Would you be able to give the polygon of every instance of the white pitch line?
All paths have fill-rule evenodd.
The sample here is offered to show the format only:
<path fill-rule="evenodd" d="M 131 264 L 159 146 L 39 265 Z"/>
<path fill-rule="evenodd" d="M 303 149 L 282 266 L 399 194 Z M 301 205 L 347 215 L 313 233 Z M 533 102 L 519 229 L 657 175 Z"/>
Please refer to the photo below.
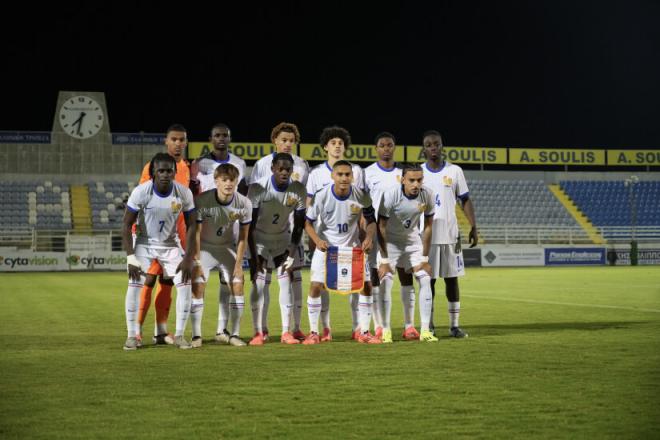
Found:
<path fill-rule="evenodd" d="M 544 301 L 526 299 L 516 298 L 502 298 L 468 294 L 461 294 L 462 297 L 476 298 L 503 301 L 522 302 L 536 304 L 560 305 L 565 306 L 588 307 L 596 308 L 615 309 L 643 312 L 660 313 L 660 309 L 639 308 L 620 306 L 606 305 L 590 304 L 570 303 L 566 302 Z"/>

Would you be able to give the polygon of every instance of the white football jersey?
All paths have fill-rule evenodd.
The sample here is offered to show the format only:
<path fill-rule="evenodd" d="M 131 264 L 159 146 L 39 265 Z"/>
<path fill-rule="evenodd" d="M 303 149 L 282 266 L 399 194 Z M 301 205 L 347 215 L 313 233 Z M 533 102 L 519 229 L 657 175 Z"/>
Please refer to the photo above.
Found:
<path fill-rule="evenodd" d="M 282 235 L 287 239 L 289 235 L 289 215 L 294 211 L 298 211 L 305 210 L 306 191 L 304 186 L 299 181 L 290 181 L 288 186 L 283 190 L 279 190 L 274 183 L 274 178 L 271 173 L 270 177 L 267 176 L 254 183 L 250 184 L 248 192 L 248 197 L 252 205 L 253 209 L 259 209 L 259 215 L 256 224 L 256 230 L 258 234 L 278 235 Z"/>
<path fill-rule="evenodd" d="M 191 166 L 191 180 L 198 182 L 200 186 L 201 192 L 216 188 L 214 176 L 214 172 L 217 167 L 224 163 L 229 163 L 237 167 L 239 171 L 238 183 L 245 178 L 246 170 L 246 163 L 242 158 L 228 153 L 228 158 L 223 161 L 216 160 L 212 153 L 207 153 L 209 154 L 196 159 Z"/>
<path fill-rule="evenodd" d="M 325 240 L 332 246 L 338 246 L 355 247 L 360 245 L 359 236 L 359 221 L 362 213 L 366 217 L 374 217 L 371 199 L 368 193 L 352 185 L 350 193 L 346 196 L 341 198 L 334 193 L 334 183 L 322 189 L 315 194 L 312 204 L 307 210 L 306 216 L 309 221 L 313 223 L 321 239 Z"/>
<path fill-rule="evenodd" d="M 255 164 L 250 175 L 249 183 L 254 183 L 258 181 L 263 177 L 272 175 L 271 167 L 275 153 L 259 159 Z M 309 166 L 305 160 L 294 154 L 291 154 L 294 160 L 293 170 L 290 178 L 292 180 L 300 182 L 304 185 L 306 185 L 309 174 Z"/>
<path fill-rule="evenodd" d="M 332 174 L 331 176 L 332 170 L 327 161 L 312 168 L 306 187 L 308 196 L 313 197 L 316 192 L 333 183 Z M 361 190 L 365 190 L 364 181 L 364 174 L 362 168 L 358 165 L 352 163 L 353 179 L 352 184 Z"/>
<path fill-rule="evenodd" d="M 419 194 L 415 197 L 411 198 L 404 194 L 402 185 L 390 186 L 387 190 L 383 192 L 379 209 L 379 217 L 388 218 L 386 230 L 388 242 L 399 245 L 404 245 L 417 242 L 419 239 L 420 232 L 417 226 L 422 218 L 434 216 L 434 196 L 432 191 L 426 187 L 422 187 Z"/>
<path fill-rule="evenodd" d="M 210 190 L 201 194 L 195 198 L 195 205 L 197 212 L 197 219 L 198 227 L 201 227 L 201 245 L 203 250 L 206 246 L 218 247 L 230 245 L 233 239 L 233 235 L 231 231 L 235 222 L 245 225 L 251 223 L 252 213 L 252 205 L 248 198 L 236 192 L 230 202 L 223 204 L 217 200 L 217 190 Z"/>
<path fill-rule="evenodd" d="M 402 179 L 402 169 L 396 166 L 396 165 L 390 169 L 383 168 L 377 161 L 364 170 L 365 180 L 365 185 L 371 197 L 376 214 L 378 215 L 381 199 L 383 192 L 393 186 L 399 187 Z"/>
<path fill-rule="evenodd" d="M 458 166 L 445 161 L 443 167 L 439 169 L 430 169 L 426 163 L 422 166 L 424 173 L 424 185 L 430 188 L 434 194 L 435 213 L 433 225 L 432 244 L 452 244 L 457 242 L 459 231 L 456 213 L 456 205 L 458 197 L 462 199 L 469 196 L 469 190 L 462 169 Z"/>
<path fill-rule="evenodd" d="M 175 181 L 167 194 L 159 194 L 152 180 L 149 180 L 135 187 L 131 193 L 127 202 L 127 209 L 138 214 L 136 233 L 136 244 L 146 245 L 153 248 L 166 248 L 179 247 L 176 239 L 177 231 L 176 225 L 178 216 L 182 212 L 189 214 L 194 211 L 194 205 L 192 193 L 189 189 Z"/>

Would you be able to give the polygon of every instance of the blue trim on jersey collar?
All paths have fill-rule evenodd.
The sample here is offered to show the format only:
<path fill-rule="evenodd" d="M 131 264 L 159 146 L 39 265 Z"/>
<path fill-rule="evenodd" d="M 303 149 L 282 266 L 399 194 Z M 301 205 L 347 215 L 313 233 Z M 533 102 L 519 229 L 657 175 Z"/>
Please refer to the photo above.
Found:
<path fill-rule="evenodd" d="M 165 194 L 162 194 L 158 192 L 155 182 L 151 185 L 153 185 L 153 189 L 155 194 L 159 197 L 163 198 L 168 197 L 172 194 L 174 186 L 174 182 L 172 182 L 169 192 Z"/>
<path fill-rule="evenodd" d="M 329 171 L 332 172 L 333 170 L 329 165 L 328 161 L 326 161 L 325 164 Z"/>
<path fill-rule="evenodd" d="M 217 163 L 221 164 L 228 163 L 230 161 L 230 157 L 231 157 L 230 153 L 228 153 L 227 158 L 226 160 L 219 160 L 215 159 L 215 155 L 214 157 L 214 161 Z"/>
<path fill-rule="evenodd" d="M 443 170 L 447 163 L 448 162 L 444 161 L 443 162 L 442 166 L 438 169 L 434 169 L 429 167 L 427 162 L 424 164 L 426 168 L 429 172 L 436 173 L 437 173 Z"/>
<path fill-rule="evenodd" d="M 232 194 L 232 198 L 227 203 L 223 203 L 219 200 L 218 196 L 217 189 L 216 190 L 214 193 L 214 194 L 216 201 L 219 205 L 226 206 L 230 205 L 233 201 L 235 196 L 235 194 Z"/>
<path fill-rule="evenodd" d="M 393 165 L 390 169 L 382 167 L 378 161 L 376 163 L 377 167 L 383 171 L 387 172 L 391 172 L 395 170 L 396 168 L 396 164 Z"/>
<path fill-rule="evenodd" d="M 291 179 L 289 179 L 286 185 L 283 189 L 280 190 L 277 185 L 274 178 L 274 175 L 272 175 L 271 178 L 271 182 L 275 191 L 280 192 L 285 192 L 290 184 L 291 183 Z"/>
<path fill-rule="evenodd" d="M 405 190 L 403 184 L 401 186 L 401 190 L 404 197 L 405 197 L 409 200 L 414 200 L 418 198 L 419 196 L 419 194 L 413 197 L 412 196 L 408 196 L 405 192 Z M 421 194 L 421 189 L 420 192 Z"/>
<path fill-rule="evenodd" d="M 350 186 L 348 195 L 347 195 L 344 197 L 343 198 L 337 195 L 334 190 L 335 186 L 335 184 L 332 184 L 331 189 L 332 194 L 336 199 L 340 201 L 344 201 L 348 199 L 351 196 L 352 192 L 352 185 Z"/>

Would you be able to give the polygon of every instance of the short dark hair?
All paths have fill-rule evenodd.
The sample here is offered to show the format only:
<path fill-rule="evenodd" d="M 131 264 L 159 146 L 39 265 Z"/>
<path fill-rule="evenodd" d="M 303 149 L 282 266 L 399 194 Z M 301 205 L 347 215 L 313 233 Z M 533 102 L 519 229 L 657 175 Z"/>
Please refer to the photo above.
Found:
<path fill-rule="evenodd" d="M 155 172 L 155 162 L 169 162 L 173 164 L 175 173 L 176 173 L 176 162 L 175 158 L 170 155 L 166 153 L 162 152 L 158 153 L 151 159 L 149 167 L 149 176 L 153 179 Z"/>
<path fill-rule="evenodd" d="M 187 131 L 183 125 L 181 124 L 176 123 L 169 126 L 166 132 L 166 135 L 173 131 L 186 132 L 188 132 Z"/>
<path fill-rule="evenodd" d="M 396 143 L 396 139 L 395 139 L 394 135 L 388 132 L 385 131 L 378 134 L 377 134 L 374 141 L 374 145 L 378 144 L 378 141 L 383 138 L 391 138 L 394 143 Z"/>
<path fill-rule="evenodd" d="M 293 158 L 290 154 L 286 153 L 276 153 L 273 158 L 272 162 L 273 166 L 276 162 L 281 161 L 287 161 L 293 164 L 294 162 Z"/>
<path fill-rule="evenodd" d="M 342 139 L 346 148 L 350 146 L 351 142 L 351 138 L 349 132 L 345 129 L 341 127 L 337 126 L 331 126 L 323 129 L 320 136 L 320 146 L 325 147 L 330 140 L 334 138 L 338 138 Z"/>
<path fill-rule="evenodd" d="M 424 132 L 422 136 L 422 139 L 426 138 L 428 136 L 437 136 L 441 138 L 442 141 L 442 136 L 439 131 L 433 130 L 428 130 Z"/>
<path fill-rule="evenodd" d="M 215 168 L 214 175 L 214 179 L 217 179 L 221 175 L 227 175 L 230 179 L 234 180 L 238 179 L 239 175 L 239 171 L 237 167 L 230 163 L 224 163 Z"/>
<path fill-rule="evenodd" d="M 296 144 L 301 142 L 301 136 L 298 128 L 295 124 L 287 122 L 281 122 L 274 127 L 271 132 L 271 141 L 274 142 L 276 138 L 281 132 L 285 132 L 294 134 Z"/>
<path fill-rule="evenodd" d="M 333 166 L 333 172 L 337 167 L 342 166 L 347 166 L 352 169 L 352 165 L 349 161 L 345 160 L 340 160 L 336 162 L 335 163 Z"/>
<path fill-rule="evenodd" d="M 403 176 L 408 172 L 419 171 L 423 172 L 423 170 L 420 164 L 416 163 L 404 163 L 402 166 L 402 176 Z"/>
<path fill-rule="evenodd" d="M 231 130 L 227 124 L 220 122 L 216 122 L 211 128 L 211 133 L 214 129 L 219 128 L 225 128 L 231 135 Z"/>

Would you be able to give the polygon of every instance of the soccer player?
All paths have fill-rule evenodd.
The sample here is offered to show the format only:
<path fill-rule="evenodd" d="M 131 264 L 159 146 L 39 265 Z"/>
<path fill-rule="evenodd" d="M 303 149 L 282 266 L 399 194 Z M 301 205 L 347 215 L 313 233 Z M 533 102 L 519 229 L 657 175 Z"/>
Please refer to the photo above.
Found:
<path fill-rule="evenodd" d="M 318 333 L 318 324 L 321 305 L 321 293 L 325 279 L 325 253 L 330 246 L 353 247 L 361 246 L 364 252 L 368 252 L 372 245 L 376 227 L 373 208 L 369 194 L 352 184 L 353 179 L 352 164 L 341 159 L 334 164 L 332 176 L 334 182 L 315 194 L 311 206 L 307 209 L 305 228 L 310 238 L 316 244 L 311 267 L 311 283 L 308 301 L 308 313 L 311 331 L 302 344 L 320 344 L 321 339 Z M 381 340 L 368 332 L 371 318 L 372 306 L 370 274 L 366 263 L 364 269 L 364 285 L 359 297 L 359 327 L 361 331 L 357 339 L 361 343 L 381 343 Z M 359 227 L 361 212 L 367 224 L 365 238 L 360 244 Z"/>
<path fill-rule="evenodd" d="M 183 154 L 188 142 L 186 130 L 181 124 L 173 124 L 167 129 L 165 141 L 167 153 L 175 159 L 177 165 L 175 181 L 188 188 L 190 181 L 190 170 L 188 162 L 184 159 Z M 156 319 L 153 342 L 157 344 L 173 344 L 173 339 L 167 330 L 167 324 L 171 302 L 172 280 L 160 276 L 159 286 L 155 296 Z M 158 276 L 163 274 L 162 268 L 157 259 L 154 259 L 152 264 L 148 269 L 143 289 L 140 296 L 140 305 L 138 317 L 140 328 L 144 324 L 151 302 L 151 295 Z M 182 249 L 185 249 L 186 230 L 184 217 L 180 214 L 177 224 L 178 237 L 181 243 Z M 151 179 L 151 161 L 144 166 L 140 180 L 140 184 Z"/>
<path fill-rule="evenodd" d="M 193 280 L 193 295 L 191 311 L 191 318 L 193 330 L 192 347 L 202 346 L 201 329 L 203 312 L 205 283 L 209 276 L 211 269 L 218 268 L 223 279 L 228 281 L 231 290 L 229 316 L 230 330 L 222 329 L 225 339 L 219 339 L 216 333 L 216 340 L 225 341 L 231 345 L 238 346 L 247 345 L 239 336 L 241 319 L 244 307 L 243 287 L 244 283 L 242 264 L 247 244 L 247 239 L 252 212 L 252 205 L 248 198 L 237 192 L 239 170 L 232 164 L 226 163 L 218 166 L 214 172 L 216 188 L 205 192 L 196 197 L 195 202 L 197 213 L 197 228 L 201 228 L 200 233 L 200 262 L 203 275 Z M 235 222 L 240 222 L 238 241 L 235 248 L 227 240 L 225 230 L 232 229 Z"/>
<path fill-rule="evenodd" d="M 129 282 L 126 294 L 125 307 L 128 336 L 124 346 L 124 350 L 134 350 L 141 345 L 139 337 L 140 329 L 137 317 L 139 296 L 145 281 L 144 271 L 149 268 L 153 261 L 158 261 L 163 270 L 162 278 L 169 279 L 174 278 L 177 290 L 176 315 L 176 331 L 173 344 L 182 349 L 191 348 L 191 344 L 185 340 L 183 336 L 190 311 L 191 292 L 190 281 L 192 273 L 195 242 L 194 231 L 194 205 L 192 193 L 188 188 L 175 181 L 176 165 L 174 157 L 165 153 L 157 153 L 150 163 L 150 174 L 153 180 L 141 184 L 132 191 L 127 203 L 127 208 L 123 219 L 122 242 L 127 254 L 127 266 L 129 277 Z M 183 212 L 188 230 L 188 251 L 183 258 L 176 240 L 178 216 Z M 136 220 L 138 224 L 134 246 L 131 232 Z"/>
<path fill-rule="evenodd" d="M 191 188 L 195 195 L 205 191 L 216 189 L 214 170 L 223 163 L 229 163 L 235 166 L 239 172 L 237 192 L 247 195 L 247 185 L 245 181 L 246 171 L 246 164 L 244 160 L 236 155 L 230 154 L 228 148 L 231 141 L 231 129 L 224 123 L 215 123 L 212 128 L 209 139 L 213 146 L 213 151 L 193 161 L 191 168 Z M 232 280 L 222 280 L 222 272 L 219 272 L 219 301 L 217 331 L 217 342 L 228 343 L 227 333 L 225 332 L 229 318 L 229 307 L 230 291 L 228 284 Z M 233 246 L 238 236 L 238 226 L 233 228 L 226 228 L 223 232 L 224 243 L 229 247 Z"/>
<path fill-rule="evenodd" d="M 293 153 L 293 149 L 301 140 L 299 129 L 294 123 L 282 122 L 274 127 L 271 132 L 271 139 L 277 152 L 259 159 L 254 166 L 249 181 L 253 183 L 258 181 L 264 177 L 272 175 L 272 165 L 273 159 L 277 153 L 288 153 L 294 158 L 294 164 L 290 179 L 296 181 L 306 184 L 309 174 L 309 167 L 306 161 Z M 304 250 L 302 246 L 298 246 L 297 253 L 293 255 L 294 263 L 292 270 L 291 288 L 293 293 L 293 313 L 294 327 L 299 328 L 301 320 L 302 308 L 302 276 L 301 269 L 304 263 Z M 262 330 L 266 341 L 268 338 L 267 315 L 270 301 L 269 288 L 271 274 L 267 272 L 266 277 L 263 298 Z M 294 337 L 302 340 L 306 336 L 299 331 L 294 333 Z M 290 224 L 294 220 L 290 219 Z"/>
<path fill-rule="evenodd" d="M 394 162 L 395 138 L 390 132 L 380 132 L 375 139 L 375 147 L 378 161 L 364 169 L 365 185 L 372 199 L 376 217 L 378 219 L 378 211 L 383 191 L 393 186 L 400 187 L 402 171 Z M 382 337 L 383 325 L 382 317 L 384 312 L 391 313 L 391 297 L 384 297 L 384 291 L 380 292 L 377 257 L 378 253 L 378 241 L 369 254 L 369 262 L 373 286 L 372 290 L 375 336 Z M 404 307 L 404 317 L 409 318 L 411 311 L 414 315 L 414 296 L 412 305 L 408 296 L 404 298 L 402 289 L 402 300 Z M 408 331 L 413 338 L 412 330 L 416 330 L 408 318 L 405 322 L 405 328 L 412 328 Z M 386 338 L 382 339 L 386 343 Z"/>
<path fill-rule="evenodd" d="M 424 175 L 422 168 L 418 165 L 409 165 L 402 168 L 403 184 L 396 186 L 391 186 L 382 193 L 378 214 L 378 226 L 381 255 L 379 266 L 379 274 L 384 296 L 390 298 L 393 283 L 392 268 L 396 267 L 401 285 L 402 297 L 405 291 L 407 296 L 414 298 L 413 273 L 420 286 L 420 305 L 421 333 L 418 337 L 419 340 L 430 342 L 438 341 L 429 328 L 432 309 L 432 295 L 430 281 L 431 268 L 428 262 L 428 254 L 431 238 L 431 231 L 434 212 L 434 199 L 431 189 L 423 187 Z M 383 343 L 392 343 L 392 334 L 390 324 L 390 309 L 386 308 L 383 314 Z M 403 333 L 403 339 L 411 339 L 409 330 L 412 326 L 412 316 L 406 316 L 406 327 Z M 424 227 L 421 238 L 417 228 L 423 213 L 424 217 Z M 404 301 L 404 314 L 410 314 L 410 311 L 406 311 Z"/>
<path fill-rule="evenodd" d="M 232 163 L 239 171 L 239 177 L 238 192 L 244 195 L 247 194 L 247 185 L 245 180 L 246 170 L 246 164 L 243 159 L 235 155 L 230 154 L 228 148 L 231 141 L 231 131 L 227 125 L 223 123 L 217 123 L 212 127 L 209 139 L 213 146 L 213 151 L 194 160 L 191 166 L 190 172 L 191 176 L 191 188 L 195 195 L 211 189 L 215 189 L 214 169 L 222 163 Z"/>
<path fill-rule="evenodd" d="M 435 294 L 435 280 L 441 276 L 445 282 L 445 291 L 448 302 L 448 308 L 450 327 L 449 333 L 451 337 L 462 338 L 469 336 L 459 326 L 460 300 L 459 294 L 458 277 L 465 274 L 458 223 L 455 211 L 457 199 L 461 199 L 462 207 L 471 226 L 469 237 L 470 248 L 476 246 L 478 242 L 478 237 L 475 213 L 472 201 L 469 197 L 469 190 L 462 169 L 458 166 L 445 161 L 442 157 L 443 144 L 441 134 L 433 129 L 424 133 L 423 138 L 423 151 L 427 160 L 423 166 L 425 184 L 435 193 L 435 213 L 432 230 L 431 247 L 429 253 L 429 260 L 432 267 L 431 282 L 433 298 Z M 430 329 L 434 330 L 432 320 Z"/>
<path fill-rule="evenodd" d="M 264 337 L 262 328 L 264 308 L 263 294 L 265 286 L 264 270 L 276 270 L 280 289 L 279 297 L 282 325 L 281 343 L 298 345 L 300 341 L 293 335 L 302 333 L 297 322 L 291 330 L 290 319 L 293 304 L 290 286 L 291 274 L 295 255 L 299 246 L 305 220 L 305 208 L 306 192 L 302 183 L 289 179 L 293 171 L 294 159 L 289 153 L 277 153 L 272 160 L 271 176 L 265 176 L 258 181 L 250 184 L 248 195 L 253 207 L 252 222 L 248 238 L 250 249 L 253 287 L 251 294 L 251 304 L 255 334 L 249 345 L 264 345 Z M 289 234 L 289 217 L 293 213 L 294 219 L 293 232 Z"/>
<path fill-rule="evenodd" d="M 327 154 L 327 161 L 314 167 L 311 171 L 306 187 L 307 191 L 307 206 L 311 205 L 312 199 L 316 193 L 333 183 L 332 171 L 334 166 L 339 160 L 343 161 L 346 149 L 350 146 L 351 140 L 349 132 L 341 127 L 333 126 L 324 128 L 320 136 L 320 144 Z M 321 290 L 322 303 L 321 310 L 321 319 L 323 327 L 322 341 L 330 341 L 332 338 L 330 324 L 329 296 L 327 291 Z M 352 294 L 350 301 L 353 332 L 353 338 L 357 338 L 360 332 L 358 328 L 358 310 L 359 294 Z M 353 180 L 351 184 L 364 191 L 364 180 L 362 168 L 358 165 L 351 164 Z M 312 242 L 310 240 L 310 252 L 314 251 Z"/>

